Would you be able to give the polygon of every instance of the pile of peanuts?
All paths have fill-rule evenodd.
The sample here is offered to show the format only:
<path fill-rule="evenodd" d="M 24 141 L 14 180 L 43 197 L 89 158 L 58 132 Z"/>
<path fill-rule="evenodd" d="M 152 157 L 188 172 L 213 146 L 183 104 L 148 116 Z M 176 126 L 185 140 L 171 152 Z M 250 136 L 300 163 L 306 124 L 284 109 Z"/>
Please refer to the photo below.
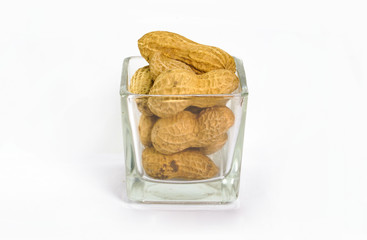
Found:
<path fill-rule="evenodd" d="M 135 99 L 141 115 L 139 125 L 139 134 L 141 142 L 145 147 L 142 154 L 142 164 L 147 175 L 157 179 L 172 179 L 195 180 L 212 178 L 218 174 L 219 169 L 208 156 L 220 150 L 228 139 L 227 131 L 234 123 L 235 117 L 232 111 L 226 107 L 227 99 L 222 96 L 215 96 L 215 94 L 229 94 L 235 91 L 239 85 L 239 80 L 235 73 L 236 67 L 233 57 L 219 48 L 196 43 L 180 35 L 171 32 L 155 31 L 146 34 L 138 40 L 138 46 L 141 54 L 150 65 L 138 69 L 130 80 L 129 90 L 131 93 L 149 95 Z M 209 94 L 214 96 L 186 96 L 189 95 L 201 95 Z"/>

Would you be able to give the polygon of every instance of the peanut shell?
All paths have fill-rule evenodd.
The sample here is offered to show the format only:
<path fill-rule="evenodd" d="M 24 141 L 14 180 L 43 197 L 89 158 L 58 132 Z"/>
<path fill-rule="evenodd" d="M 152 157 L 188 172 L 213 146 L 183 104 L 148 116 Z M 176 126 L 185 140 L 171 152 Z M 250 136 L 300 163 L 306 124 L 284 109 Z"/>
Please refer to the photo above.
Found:
<path fill-rule="evenodd" d="M 194 150 L 188 150 L 170 155 L 165 155 L 160 153 L 153 148 L 146 148 L 143 152 L 142 157 L 142 161 L 143 167 L 146 173 L 151 177 L 158 179 L 174 179 L 194 180 L 207 179 L 215 176 L 218 172 L 218 168 L 211 159 L 204 155 L 200 151 Z"/>

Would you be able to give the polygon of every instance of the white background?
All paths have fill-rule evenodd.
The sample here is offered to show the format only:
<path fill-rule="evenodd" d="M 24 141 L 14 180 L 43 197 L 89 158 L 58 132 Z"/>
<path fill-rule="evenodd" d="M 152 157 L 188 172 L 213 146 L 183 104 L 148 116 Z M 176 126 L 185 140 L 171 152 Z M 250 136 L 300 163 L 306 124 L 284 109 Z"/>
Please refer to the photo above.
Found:
<path fill-rule="evenodd" d="M 365 1 L 312 0 L 304 1 L 279 0 L 239 1 L 141 1 L 67 1 L 15 1 L 0 1 L 0 239 L 129 239 L 139 239 L 145 237 L 152 239 L 224 239 L 231 237 L 246 239 L 367 239 L 367 106 L 367 57 L 366 10 Z M 239 208 L 225 211 L 180 211 L 136 210 L 123 201 L 124 176 L 119 91 L 122 60 L 127 56 L 138 55 L 137 40 L 145 33 L 154 30 L 166 30 L 176 32 L 198 42 L 219 47 L 244 60 L 250 93 L 246 127 L 242 179 Z"/>

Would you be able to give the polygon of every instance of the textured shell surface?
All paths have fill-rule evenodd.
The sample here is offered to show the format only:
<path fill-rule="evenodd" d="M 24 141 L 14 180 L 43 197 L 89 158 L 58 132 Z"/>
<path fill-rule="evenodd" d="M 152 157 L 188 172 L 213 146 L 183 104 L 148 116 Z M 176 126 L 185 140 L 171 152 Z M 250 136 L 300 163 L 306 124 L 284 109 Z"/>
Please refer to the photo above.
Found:
<path fill-rule="evenodd" d="M 140 118 L 138 128 L 140 139 L 143 145 L 146 146 L 151 146 L 152 142 L 151 141 L 151 132 L 154 125 L 157 120 L 157 117 L 155 116 L 150 116 L 142 115 Z"/>
<path fill-rule="evenodd" d="M 162 53 L 158 52 L 155 52 L 150 60 L 149 64 L 152 77 L 155 79 L 163 72 L 170 70 L 177 69 L 185 69 L 191 71 L 193 71 L 190 66 L 184 63 L 174 59 L 166 57 Z"/>
<path fill-rule="evenodd" d="M 154 178 L 161 179 L 171 179 L 175 178 L 177 179 L 194 180 L 207 179 L 215 176 L 218 172 L 218 168 L 211 159 L 203 154 L 197 150 L 188 150 L 170 155 L 165 155 L 160 153 L 153 148 L 147 148 L 143 150 L 142 158 L 143 168 L 148 175 Z"/>
<path fill-rule="evenodd" d="M 174 116 L 166 118 L 162 118 L 157 121 L 153 127 L 151 138 L 154 148 L 161 153 L 166 154 L 170 154 L 178 152 L 191 147 L 207 147 L 218 142 L 233 124 L 234 122 L 234 116 L 231 110 L 224 106 L 219 106 L 208 108 L 203 110 L 197 115 L 188 111 L 181 112 Z"/>
<path fill-rule="evenodd" d="M 198 127 L 197 122 L 196 115 L 188 111 L 183 111 L 172 117 L 168 118 L 162 118 L 157 121 L 152 129 L 151 138 L 154 148 L 158 151 L 164 154 L 168 154 L 178 152 L 190 147 L 191 142 L 193 142 L 197 135 Z"/>
<path fill-rule="evenodd" d="M 131 93 L 140 94 L 148 94 L 153 84 L 153 79 L 151 75 L 149 66 L 145 66 L 145 67 L 140 68 L 135 72 L 130 81 L 129 90 Z"/>
<path fill-rule="evenodd" d="M 175 33 L 163 31 L 155 31 L 146 34 L 138 40 L 138 46 L 141 54 L 149 63 L 155 52 L 160 52 L 167 57 L 178 60 L 185 63 L 200 72 L 208 72 L 217 69 L 227 69 L 233 72 L 236 72 L 236 67 L 235 62 L 232 56 L 219 48 L 205 45 L 197 43 L 187 38 Z"/>

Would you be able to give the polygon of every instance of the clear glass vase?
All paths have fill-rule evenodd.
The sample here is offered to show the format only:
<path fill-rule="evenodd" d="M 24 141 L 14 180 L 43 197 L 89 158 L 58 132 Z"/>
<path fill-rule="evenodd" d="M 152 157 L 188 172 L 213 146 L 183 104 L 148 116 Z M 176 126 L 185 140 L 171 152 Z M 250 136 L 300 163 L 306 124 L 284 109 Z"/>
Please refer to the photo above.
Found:
<path fill-rule="evenodd" d="M 124 60 L 120 90 L 121 99 L 124 154 L 125 159 L 127 196 L 130 201 L 142 203 L 217 204 L 231 203 L 237 199 L 239 191 L 240 176 L 243 147 L 245 122 L 248 93 L 245 74 L 242 61 L 236 58 L 235 59 L 240 86 L 233 94 L 200 95 L 146 95 L 129 93 L 128 88 L 131 78 L 136 70 L 149 64 L 141 57 L 129 57 Z M 147 147 L 143 145 L 139 132 L 139 122 L 144 111 L 149 109 L 146 102 L 158 100 L 162 104 L 181 104 L 189 116 L 199 116 L 200 112 L 206 109 L 200 104 L 189 105 L 192 103 L 204 103 L 213 108 L 217 105 L 230 109 L 234 117 L 233 125 L 228 130 L 223 143 L 213 151 L 209 147 L 199 148 L 195 146 L 183 150 L 182 161 L 190 161 L 190 154 L 196 154 L 210 162 L 216 170 L 215 174 L 201 178 L 193 177 L 186 178 L 181 175 L 171 178 L 169 174 L 181 171 L 185 167 L 175 160 L 181 155 L 166 153 L 161 156 L 167 161 L 164 163 L 156 175 L 152 174 L 143 163 L 143 151 L 150 151 L 145 148 L 153 149 L 153 146 Z M 196 170 L 202 167 L 208 169 L 208 165 L 192 162 Z M 147 126 L 148 130 L 153 126 Z M 155 117 L 155 121 L 160 118 Z"/>

